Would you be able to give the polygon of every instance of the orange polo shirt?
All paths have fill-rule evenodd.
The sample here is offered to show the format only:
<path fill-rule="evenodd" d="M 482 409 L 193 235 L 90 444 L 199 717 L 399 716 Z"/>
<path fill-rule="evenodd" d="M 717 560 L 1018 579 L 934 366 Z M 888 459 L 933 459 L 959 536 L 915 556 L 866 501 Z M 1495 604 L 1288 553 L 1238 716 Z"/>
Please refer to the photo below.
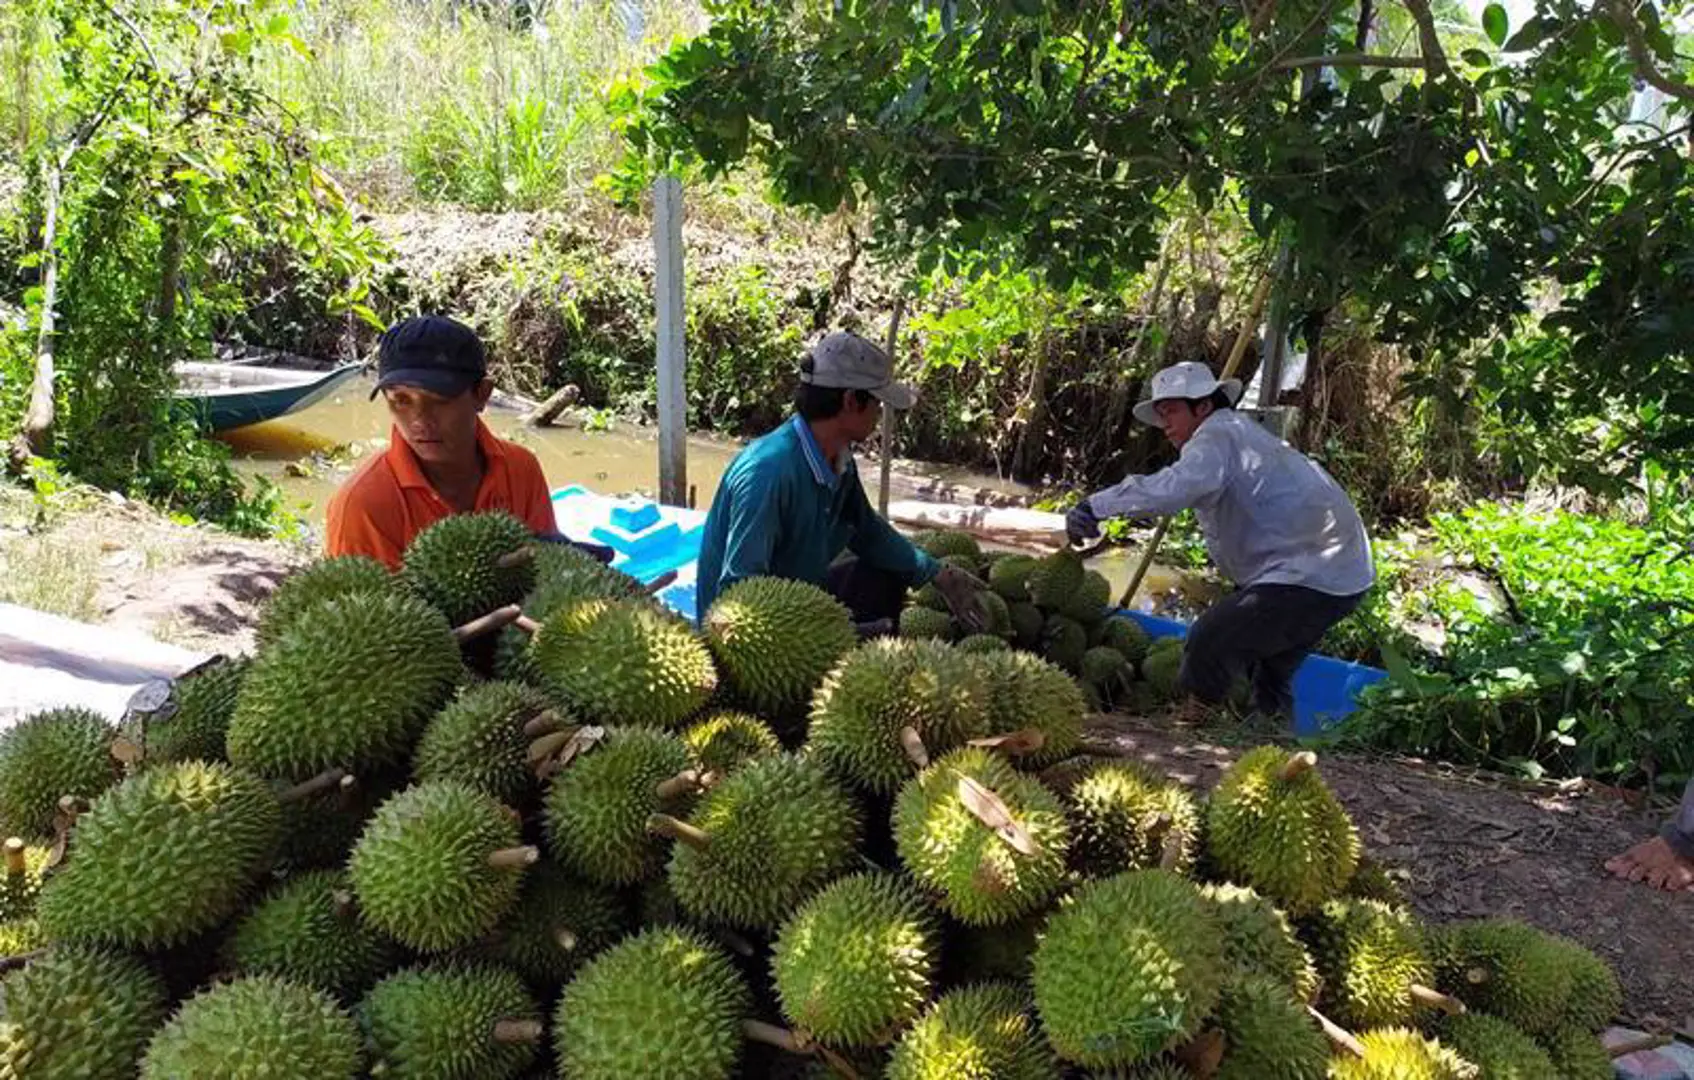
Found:
<path fill-rule="evenodd" d="M 425 527 L 456 512 L 432 487 L 398 429 L 391 430 L 389 450 L 365 461 L 334 495 L 327 510 L 326 551 L 329 556 L 364 553 L 398 570 L 407 544 Z M 556 531 L 557 527 L 545 478 L 535 456 L 520 446 L 497 437 L 479 419 L 476 436 L 485 461 L 485 472 L 475 499 L 474 510 L 505 510 L 524 522 L 536 533 Z"/>

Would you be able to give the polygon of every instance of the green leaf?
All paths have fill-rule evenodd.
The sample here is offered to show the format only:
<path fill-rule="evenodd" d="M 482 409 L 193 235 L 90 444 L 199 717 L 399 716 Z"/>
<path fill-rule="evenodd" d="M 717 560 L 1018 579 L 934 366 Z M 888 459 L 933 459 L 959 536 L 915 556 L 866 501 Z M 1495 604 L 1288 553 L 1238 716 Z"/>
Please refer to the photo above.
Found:
<path fill-rule="evenodd" d="M 1558 28 L 1558 22 L 1543 16 L 1536 16 L 1529 21 L 1505 42 L 1502 50 L 1508 53 L 1516 53 L 1525 52 L 1533 49 L 1546 39 L 1550 32 Z"/>
<path fill-rule="evenodd" d="M 1489 54 L 1482 50 L 1472 48 L 1463 50 L 1460 55 L 1466 63 L 1479 68 L 1487 68 L 1492 66 L 1492 59 Z"/>
<path fill-rule="evenodd" d="M 1507 40 L 1509 25 L 1508 15 L 1502 4 L 1496 2 L 1488 5 L 1482 13 L 1482 25 L 1489 39 L 1497 46 L 1503 45 Z"/>

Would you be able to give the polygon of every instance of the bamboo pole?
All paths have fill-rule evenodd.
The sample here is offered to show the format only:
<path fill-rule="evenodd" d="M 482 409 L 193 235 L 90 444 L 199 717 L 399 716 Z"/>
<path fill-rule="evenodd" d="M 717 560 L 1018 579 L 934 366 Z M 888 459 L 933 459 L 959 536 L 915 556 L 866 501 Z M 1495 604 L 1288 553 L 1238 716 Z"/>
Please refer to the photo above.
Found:
<path fill-rule="evenodd" d="M 893 410 L 884 406 L 881 413 L 879 487 L 878 510 L 882 517 L 887 518 L 890 496 L 893 453 L 894 419 Z M 906 300 L 904 289 L 896 298 L 889 328 L 886 349 L 892 372 Z"/>

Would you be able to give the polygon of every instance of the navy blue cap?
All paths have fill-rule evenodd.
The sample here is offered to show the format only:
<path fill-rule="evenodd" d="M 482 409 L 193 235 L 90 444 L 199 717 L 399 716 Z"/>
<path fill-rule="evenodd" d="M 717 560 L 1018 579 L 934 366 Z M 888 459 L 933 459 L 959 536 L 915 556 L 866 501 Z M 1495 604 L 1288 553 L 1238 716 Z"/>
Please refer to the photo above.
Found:
<path fill-rule="evenodd" d="M 487 377 L 486 351 L 478 335 L 466 325 L 445 316 L 423 315 L 402 320 L 388 329 L 379 340 L 378 361 L 378 381 L 370 394 L 373 399 L 381 390 L 395 386 L 412 386 L 447 397 L 457 397 Z"/>

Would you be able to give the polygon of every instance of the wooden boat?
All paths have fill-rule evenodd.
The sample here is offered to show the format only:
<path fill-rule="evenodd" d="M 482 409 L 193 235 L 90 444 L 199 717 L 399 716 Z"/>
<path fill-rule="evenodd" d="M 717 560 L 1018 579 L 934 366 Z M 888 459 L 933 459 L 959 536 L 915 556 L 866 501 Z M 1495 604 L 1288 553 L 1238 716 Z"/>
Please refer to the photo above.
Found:
<path fill-rule="evenodd" d="M 175 397 L 180 406 L 189 411 L 200 426 L 211 433 L 276 419 L 300 410 L 326 398 L 364 369 L 363 363 L 348 363 L 326 370 L 297 370 L 241 364 L 201 362 L 179 362 L 175 367 L 179 385 Z"/>

